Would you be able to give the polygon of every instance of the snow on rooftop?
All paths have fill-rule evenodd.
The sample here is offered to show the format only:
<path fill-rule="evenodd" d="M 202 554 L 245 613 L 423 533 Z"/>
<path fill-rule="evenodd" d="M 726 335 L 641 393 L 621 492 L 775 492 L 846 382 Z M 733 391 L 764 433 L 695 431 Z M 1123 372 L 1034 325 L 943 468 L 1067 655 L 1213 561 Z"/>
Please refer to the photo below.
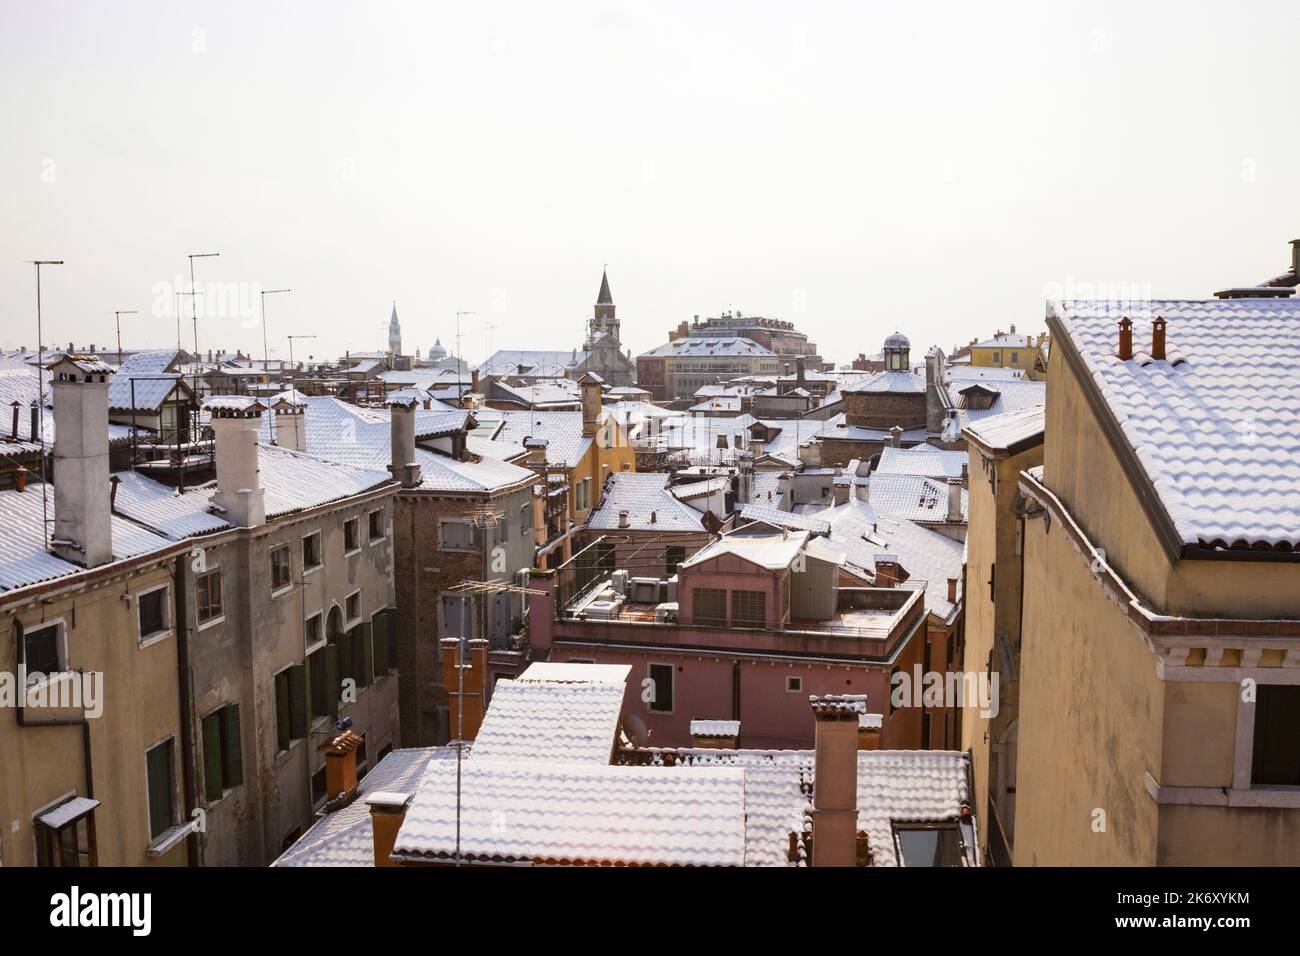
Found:
<path fill-rule="evenodd" d="M 457 844 L 457 790 L 461 793 L 459 823 L 461 852 L 470 859 L 682 865 L 743 865 L 745 857 L 744 772 L 738 768 L 694 767 L 666 771 L 659 767 L 624 766 L 466 759 L 459 783 L 454 762 L 434 762 L 408 809 L 394 848 L 398 855 L 439 859 L 453 857 Z"/>
<path fill-rule="evenodd" d="M 589 513 L 586 527 L 597 530 L 615 530 L 621 527 L 622 518 L 626 516 L 628 529 L 649 530 L 660 532 L 675 531 L 702 531 L 701 513 L 679 500 L 669 488 L 669 474 L 662 473 L 612 472 L 609 477 L 600 504 Z"/>
<path fill-rule="evenodd" d="M 631 670 L 631 665 L 619 664 L 584 664 L 561 662 L 536 661 L 532 663 L 516 678 L 517 682 L 526 683 L 587 684 L 615 684 L 621 687 L 625 685 Z"/>
<path fill-rule="evenodd" d="M 727 554 L 733 555 L 770 570 L 779 570 L 787 568 L 808 541 L 809 535 L 808 531 L 786 532 L 779 531 L 750 533 L 745 529 L 722 536 L 710 543 L 680 564 L 679 568 L 689 568 Z"/>
<path fill-rule="evenodd" d="M 740 731 L 740 721 L 736 720 L 704 719 L 694 719 L 690 721 L 689 730 L 692 737 L 709 737 L 734 738 L 738 736 Z"/>
<path fill-rule="evenodd" d="M 1045 428 L 1045 406 L 1040 405 L 1017 411 L 980 419 L 963 429 L 963 436 L 972 438 L 992 450 L 1005 452 L 1024 444 L 1042 444 Z"/>
<path fill-rule="evenodd" d="M 1217 299 L 1202 301 L 1161 300 L 1142 303 L 1139 310 L 1108 302 L 1074 301 L 1049 304 L 1049 317 L 1057 318 L 1185 544 L 1219 547 L 1300 547 L 1300 364 L 1296 360 L 1296 343 L 1300 338 L 1300 301 L 1288 299 Z M 1133 319 L 1135 349 L 1151 342 L 1150 320 L 1158 315 L 1166 320 L 1169 352 L 1181 354 L 1185 362 L 1120 360 L 1116 354 L 1120 313 Z"/>
<path fill-rule="evenodd" d="M 608 764 L 614 745 L 625 687 L 624 683 L 559 683 L 502 679 L 495 684 L 490 705 L 474 743 L 473 762 L 542 760 L 576 764 Z"/>
<path fill-rule="evenodd" d="M 969 456 L 967 452 L 942 449 L 927 442 L 906 448 L 888 446 L 882 449 L 875 474 L 894 474 L 923 476 L 940 479 L 961 478 L 968 465 Z"/>

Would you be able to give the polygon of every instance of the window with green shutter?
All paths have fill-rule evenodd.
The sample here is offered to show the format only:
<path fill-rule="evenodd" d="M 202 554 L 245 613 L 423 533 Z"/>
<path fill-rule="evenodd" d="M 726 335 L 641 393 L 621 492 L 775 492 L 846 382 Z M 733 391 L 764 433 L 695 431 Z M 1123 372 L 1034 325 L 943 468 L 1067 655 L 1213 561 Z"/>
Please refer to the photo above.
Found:
<path fill-rule="evenodd" d="M 332 715 L 327 669 L 327 660 L 328 648 L 323 647 L 311 654 L 308 660 L 309 686 L 311 697 L 311 713 L 313 717 L 323 717 Z"/>
<path fill-rule="evenodd" d="M 337 716 L 338 708 L 341 692 L 340 665 L 340 649 L 336 640 L 331 642 L 326 649 L 326 678 L 325 682 L 327 690 L 327 716 Z"/>
<path fill-rule="evenodd" d="M 225 791 L 243 784 L 241 742 L 238 706 L 232 704 L 223 707 L 203 718 L 201 723 L 203 754 L 205 800 L 211 802 L 220 799 Z"/>
<path fill-rule="evenodd" d="M 277 746 L 279 751 L 285 751 L 289 749 L 292 737 L 291 730 L 291 710 L 289 684 L 289 671 L 284 670 L 274 676 L 275 688 L 277 730 Z"/>
<path fill-rule="evenodd" d="M 374 673 L 372 638 L 372 627 L 370 622 L 365 622 L 353 628 L 351 633 L 353 658 L 353 675 L 359 688 L 366 687 L 373 683 Z"/>
<path fill-rule="evenodd" d="M 335 693 L 336 699 L 339 695 L 342 681 L 349 679 L 355 679 L 353 643 L 353 631 L 343 631 L 337 636 L 337 653 L 339 673 Z"/>
<path fill-rule="evenodd" d="M 174 801 L 173 740 L 170 738 L 146 752 L 150 830 L 151 839 L 156 840 L 174 825 Z"/>
<path fill-rule="evenodd" d="M 389 671 L 390 650 L 388 626 L 389 622 L 388 611 L 384 610 L 375 614 L 372 619 L 373 671 L 376 676 L 385 676 Z"/>
<path fill-rule="evenodd" d="M 289 681 L 290 735 L 294 740 L 307 737 L 310 721 L 310 702 L 308 698 L 306 665 L 301 664 L 288 667 Z"/>

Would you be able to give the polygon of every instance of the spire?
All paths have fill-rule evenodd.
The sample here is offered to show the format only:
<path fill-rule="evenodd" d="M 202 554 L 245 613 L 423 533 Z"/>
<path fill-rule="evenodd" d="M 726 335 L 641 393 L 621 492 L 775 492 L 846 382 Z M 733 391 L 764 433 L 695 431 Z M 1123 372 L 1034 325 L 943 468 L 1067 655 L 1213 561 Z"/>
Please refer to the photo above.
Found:
<path fill-rule="evenodd" d="M 613 300 L 610 290 L 606 271 L 602 269 L 602 279 L 597 301 L 596 305 L 613 305 Z"/>
<path fill-rule="evenodd" d="M 390 331 L 400 329 L 400 327 L 396 310 L 395 300 L 394 299 L 390 320 Z"/>

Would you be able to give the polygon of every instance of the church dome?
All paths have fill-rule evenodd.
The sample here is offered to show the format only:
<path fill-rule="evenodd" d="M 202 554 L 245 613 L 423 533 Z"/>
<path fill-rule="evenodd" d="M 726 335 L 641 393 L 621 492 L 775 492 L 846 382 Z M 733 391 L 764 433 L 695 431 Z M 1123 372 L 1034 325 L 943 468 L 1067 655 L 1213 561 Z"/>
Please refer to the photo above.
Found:
<path fill-rule="evenodd" d="M 884 342 L 884 348 L 889 349 L 910 349 L 910 343 L 905 335 L 896 332 L 888 336 Z"/>
<path fill-rule="evenodd" d="M 441 345 L 440 339 L 437 339 L 434 346 L 429 349 L 428 354 L 428 360 L 437 361 L 446 357 L 448 353 L 446 348 Z"/>

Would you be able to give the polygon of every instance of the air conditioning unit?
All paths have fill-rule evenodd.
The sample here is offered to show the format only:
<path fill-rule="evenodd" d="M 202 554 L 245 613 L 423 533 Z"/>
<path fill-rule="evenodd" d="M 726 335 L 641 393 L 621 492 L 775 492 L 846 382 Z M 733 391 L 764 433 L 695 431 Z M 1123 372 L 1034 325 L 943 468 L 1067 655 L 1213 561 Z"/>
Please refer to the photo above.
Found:
<path fill-rule="evenodd" d="M 627 586 L 629 578 L 629 572 L 624 569 L 620 569 L 613 572 L 610 583 L 616 593 L 623 595 L 627 593 Z"/>
<path fill-rule="evenodd" d="M 659 599 L 659 579 L 651 577 L 638 577 L 630 579 L 630 586 L 627 592 L 629 600 L 633 603 L 649 604 L 654 603 Z"/>
<path fill-rule="evenodd" d="M 665 602 L 656 606 L 655 613 L 655 619 L 656 623 L 675 623 L 678 616 L 678 604 L 675 602 Z"/>
<path fill-rule="evenodd" d="M 617 618 L 624 604 L 622 597 L 607 601 L 601 600 L 591 602 L 583 610 L 583 614 L 587 619 L 606 620 Z"/>

